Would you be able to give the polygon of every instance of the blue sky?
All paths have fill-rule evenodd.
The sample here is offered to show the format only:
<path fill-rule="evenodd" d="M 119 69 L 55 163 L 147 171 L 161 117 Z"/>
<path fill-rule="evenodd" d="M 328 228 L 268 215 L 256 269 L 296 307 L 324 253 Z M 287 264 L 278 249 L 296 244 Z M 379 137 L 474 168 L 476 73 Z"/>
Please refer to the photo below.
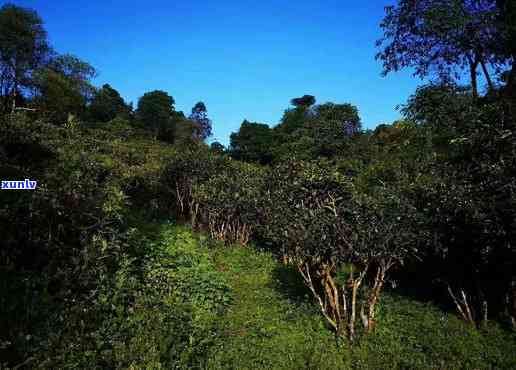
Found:
<path fill-rule="evenodd" d="M 95 85 L 108 83 L 118 90 L 126 100 L 135 102 L 145 92 L 159 88 L 168 92 L 176 99 L 176 109 L 188 113 L 199 99 L 205 102 L 214 126 L 213 139 L 227 145 L 230 133 L 237 130 L 244 119 L 276 125 L 292 98 L 307 94 L 315 95 L 319 103 L 330 101 L 337 103 L 349 102 L 358 106 L 364 127 L 372 128 L 380 123 L 391 122 L 400 116 L 394 106 L 404 102 L 422 81 L 412 77 L 409 70 L 380 77 L 381 65 L 375 59 L 375 40 L 382 34 L 379 25 L 385 9 L 392 1 L 372 0 L 363 1 L 290 0 L 232 1 L 168 0 L 128 1 L 110 0 L 98 1 L 14 0 L 15 4 L 36 9 L 45 22 L 51 43 L 58 52 L 75 54 L 93 65 L 99 72 Z"/>

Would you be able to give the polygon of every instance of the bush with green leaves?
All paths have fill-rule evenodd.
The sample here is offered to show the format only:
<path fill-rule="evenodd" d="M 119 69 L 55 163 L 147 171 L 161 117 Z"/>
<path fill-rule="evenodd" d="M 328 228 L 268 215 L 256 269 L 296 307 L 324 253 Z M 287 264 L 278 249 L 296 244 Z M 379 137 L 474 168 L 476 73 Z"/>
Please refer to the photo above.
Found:
<path fill-rule="evenodd" d="M 400 181 L 378 176 L 376 171 L 361 174 L 363 185 L 365 179 L 374 182 L 380 179 L 398 187 L 417 207 L 421 222 L 418 227 L 428 235 L 423 259 L 413 277 L 404 276 L 403 283 L 420 285 L 418 290 L 438 284 L 439 289 L 449 297 L 438 295 L 433 297 L 453 303 L 462 317 L 472 324 L 480 325 L 489 318 L 497 318 L 502 314 L 515 324 L 516 300 L 515 256 L 513 247 L 515 218 L 514 210 L 515 188 L 514 176 L 515 162 L 515 132 L 511 119 L 504 113 L 502 101 L 492 97 L 474 99 L 466 89 L 449 85 L 431 85 L 420 88 L 409 100 L 403 111 L 408 118 L 414 121 L 410 136 L 403 135 L 396 139 L 393 135 L 394 128 L 389 128 L 389 142 L 385 144 L 385 150 L 389 150 L 389 156 L 374 161 L 376 167 L 391 168 L 396 164 L 404 178 Z"/>
<path fill-rule="evenodd" d="M 264 170 L 257 166 L 239 162 L 228 161 L 226 166 L 218 173 L 205 181 L 194 185 L 192 195 L 194 204 L 195 219 L 197 224 L 207 228 L 213 238 L 231 243 L 247 244 L 260 223 L 261 217 Z"/>
<path fill-rule="evenodd" d="M 412 207 L 406 200 L 387 188 L 375 197 L 356 192 L 352 180 L 339 174 L 334 167 L 324 162 L 291 162 L 280 165 L 273 169 L 265 181 L 268 198 L 265 202 L 265 233 L 296 266 L 317 302 L 323 314 L 338 336 L 346 334 L 352 342 L 355 338 L 355 323 L 359 314 L 365 331 L 373 331 L 375 324 L 375 311 L 388 271 L 398 264 L 414 251 L 410 246 L 414 236 L 407 226 L 411 221 Z M 372 283 L 367 292 L 360 294 L 360 289 L 369 279 Z"/>
<path fill-rule="evenodd" d="M 12 344 L 3 349 L 8 357 L 16 358 L 22 354 L 28 344 L 19 338 L 32 337 L 46 324 L 50 317 L 64 309 L 72 302 L 81 301 L 95 290 L 101 276 L 114 270 L 120 250 L 121 221 L 126 198 L 109 166 L 95 159 L 95 153 L 84 151 L 84 142 L 72 129 L 59 128 L 28 120 L 22 115 L 6 117 L 1 123 L 3 127 L 0 143 L 5 159 L 1 167 L 2 178 L 29 178 L 38 182 L 35 191 L 14 191 L 2 196 L 0 208 L 0 221 L 3 231 L 0 265 L 2 289 L 6 291 L 16 289 L 25 293 L 6 296 L 2 303 L 2 340 Z"/>
<path fill-rule="evenodd" d="M 227 164 L 228 160 L 221 156 L 214 154 L 207 148 L 203 146 L 199 146 L 192 149 L 184 149 L 184 151 L 168 162 L 162 176 L 161 182 L 166 186 L 169 196 L 174 199 L 178 213 L 182 216 L 191 217 L 193 225 L 195 222 L 195 217 L 197 213 L 195 209 L 195 200 L 193 197 L 193 190 L 196 185 L 207 181 L 213 176 L 221 172 Z"/>
<path fill-rule="evenodd" d="M 174 156 L 175 150 L 155 142 L 123 123 L 101 129 L 85 126 L 58 127 L 39 121 L 33 121 L 22 114 L 5 117 L 1 119 L 0 151 L 2 158 L 0 172 L 2 179 L 29 179 L 39 181 L 36 190 L 3 192 L 0 207 L 0 221 L 2 232 L 0 255 L 0 267 L 2 298 L 0 304 L 1 356 L 14 366 L 45 346 L 52 337 L 60 338 L 73 328 L 51 323 L 74 322 L 73 330 L 80 328 L 81 306 L 90 306 L 92 297 L 117 273 L 123 254 L 140 255 L 126 241 L 126 216 L 131 204 L 139 204 L 143 186 L 147 199 L 156 202 L 162 194 L 158 181 L 165 158 Z M 143 185 L 134 184 L 143 178 Z"/>
<path fill-rule="evenodd" d="M 247 244 L 260 222 L 260 218 L 264 171 L 260 166 L 233 161 L 227 157 L 219 155 L 204 147 L 199 147 L 193 151 L 187 151 L 177 155 L 166 167 L 162 180 L 169 190 L 169 195 L 175 199 L 179 214 L 189 217 L 191 226 L 207 230 L 214 239 L 222 240 L 229 243 Z"/>
<path fill-rule="evenodd" d="M 111 368 L 115 369 L 136 368 L 201 368 L 206 359 L 207 351 L 219 335 L 216 321 L 231 301 L 231 295 L 225 280 L 212 264 L 203 245 L 206 241 L 196 237 L 187 229 L 163 223 L 158 235 L 146 235 L 135 229 L 129 231 L 125 240 L 129 248 L 138 248 L 141 243 L 146 244 L 143 253 L 136 257 L 133 253 L 125 253 L 119 257 L 119 265 L 115 273 L 105 278 L 88 300 L 73 306 L 56 319 L 57 326 L 49 331 L 50 335 L 40 350 L 34 353 L 34 361 L 38 368 L 87 368 L 94 369 Z"/>

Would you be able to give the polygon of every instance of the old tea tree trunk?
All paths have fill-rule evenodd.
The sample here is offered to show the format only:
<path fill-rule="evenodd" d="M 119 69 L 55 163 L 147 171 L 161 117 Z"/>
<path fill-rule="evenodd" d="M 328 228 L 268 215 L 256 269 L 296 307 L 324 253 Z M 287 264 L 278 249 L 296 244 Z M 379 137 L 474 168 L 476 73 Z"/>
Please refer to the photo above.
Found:
<path fill-rule="evenodd" d="M 341 267 L 340 272 L 345 270 L 347 279 L 343 283 L 336 278 L 339 271 L 336 263 L 323 263 L 317 264 L 299 261 L 296 266 L 306 285 L 310 290 L 326 320 L 338 336 L 347 336 L 352 343 L 356 338 L 356 323 L 360 315 L 361 324 L 365 332 L 369 333 L 373 331 L 376 323 L 375 316 L 376 310 L 385 281 L 387 272 L 394 264 L 393 260 L 377 263 L 366 263 L 361 265 L 349 264 Z M 362 294 L 362 288 L 365 283 L 367 275 L 373 271 L 372 286 L 367 295 Z"/>
<path fill-rule="evenodd" d="M 376 313 L 382 291 L 389 271 L 404 260 L 409 253 L 414 253 L 415 236 L 410 231 L 410 210 L 395 203 L 384 207 L 370 206 L 366 203 L 358 205 L 354 217 L 344 225 L 337 209 L 330 207 L 335 216 L 331 228 L 323 228 L 327 232 L 331 229 L 333 234 L 330 239 L 333 245 L 320 246 L 319 253 L 306 253 L 301 257 L 298 253 L 296 261 L 297 268 L 315 299 L 323 315 L 338 336 L 347 336 L 352 343 L 357 337 L 357 320 L 360 320 L 364 333 L 371 333 L 376 325 Z M 367 285 L 369 289 L 362 289 Z M 384 213 L 384 208 L 389 211 Z"/>

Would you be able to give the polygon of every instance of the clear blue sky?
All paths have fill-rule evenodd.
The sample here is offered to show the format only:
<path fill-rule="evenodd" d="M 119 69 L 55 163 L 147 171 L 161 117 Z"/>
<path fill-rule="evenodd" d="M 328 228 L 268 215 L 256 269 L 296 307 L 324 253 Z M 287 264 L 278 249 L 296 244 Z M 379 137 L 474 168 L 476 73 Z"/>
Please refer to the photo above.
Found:
<path fill-rule="evenodd" d="M 293 97 L 309 94 L 316 96 L 318 102 L 349 102 L 358 106 L 364 127 L 372 128 L 381 123 L 394 121 L 399 115 L 394 106 L 404 102 L 421 82 L 407 71 L 390 75 L 384 78 L 380 76 L 381 66 L 375 59 L 375 41 L 381 34 L 379 23 L 384 13 L 384 6 L 393 2 L 386 0 L 345 1 L 341 0 L 233 0 L 229 1 L 169 0 L 128 1 L 114 0 L 67 1 L 47 0 L 15 0 L 10 2 L 37 10 L 44 20 L 52 44 L 59 53 L 69 52 L 92 64 L 100 73 L 94 84 L 110 83 L 126 100 L 135 102 L 144 92 L 159 89 L 169 92 L 176 99 L 176 109 L 188 113 L 198 100 L 205 101 L 214 125 L 214 139 L 227 145 L 230 133 L 237 130 L 244 119 L 276 125 Z"/>

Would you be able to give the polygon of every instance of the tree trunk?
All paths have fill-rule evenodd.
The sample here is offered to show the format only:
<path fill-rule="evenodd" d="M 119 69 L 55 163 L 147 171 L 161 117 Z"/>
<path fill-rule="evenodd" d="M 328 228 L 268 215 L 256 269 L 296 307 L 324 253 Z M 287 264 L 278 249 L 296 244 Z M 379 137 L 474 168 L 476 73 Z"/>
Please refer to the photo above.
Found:
<path fill-rule="evenodd" d="M 282 257 L 282 261 L 284 266 L 288 266 L 289 262 L 288 256 L 285 252 Z"/>
<path fill-rule="evenodd" d="M 472 325 L 475 325 L 475 321 L 472 314 L 469 303 L 468 303 L 466 294 L 463 289 L 460 289 L 462 299 L 457 298 L 453 292 L 450 285 L 448 285 L 448 291 L 453 300 L 455 304 L 457 309 L 464 321 Z"/>
<path fill-rule="evenodd" d="M 14 114 L 16 109 L 16 100 L 17 90 L 16 83 L 15 85 L 12 92 L 12 106 L 11 113 Z"/>
<path fill-rule="evenodd" d="M 349 322 L 349 338 L 352 343 L 354 341 L 355 333 L 355 327 L 354 327 L 356 316 L 356 304 L 357 292 L 359 287 L 357 282 L 353 281 L 352 291 L 351 308 L 351 314 Z"/>
<path fill-rule="evenodd" d="M 489 91 L 493 91 L 494 90 L 494 86 L 488 71 L 486 66 L 483 60 L 481 58 L 480 60 L 480 64 L 482 69 L 488 85 Z"/>
<path fill-rule="evenodd" d="M 368 306 L 368 313 L 367 332 L 371 332 L 374 328 L 375 324 L 375 308 L 385 281 L 385 276 L 387 268 L 380 265 L 377 272 L 375 279 L 374 285 L 369 299 Z"/>
<path fill-rule="evenodd" d="M 487 325 L 488 319 L 488 304 L 486 300 L 483 300 L 482 303 L 482 325 L 485 326 Z"/>
<path fill-rule="evenodd" d="M 478 89 L 477 76 L 477 72 L 478 60 L 473 60 L 469 55 L 468 58 L 470 66 L 470 76 L 471 80 L 472 92 L 474 98 L 478 98 Z"/>
<path fill-rule="evenodd" d="M 509 302 L 508 302 L 510 306 L 509 308 L 509 312 L 511 324 L 514 330 L 516 330 L 516 282 L 514 279 L 511 284 L 511 290 L 508 296 L 510 297 Z"/>
<path fill-rule="evenodd" d="M 310 272 L 310 267 L 308 263 L 298 263 L 298 270 L 302 276 L 304 280 L 306 285 L 311 291 L 313 295 L 320 307 L 322 313 L 331 326 L 335 329 L 336 333 L 338 333 L 339 329 L 338 325 L 328 312 L 327 305 L 323 300 L 320 295 L 315 288 Z"/>

